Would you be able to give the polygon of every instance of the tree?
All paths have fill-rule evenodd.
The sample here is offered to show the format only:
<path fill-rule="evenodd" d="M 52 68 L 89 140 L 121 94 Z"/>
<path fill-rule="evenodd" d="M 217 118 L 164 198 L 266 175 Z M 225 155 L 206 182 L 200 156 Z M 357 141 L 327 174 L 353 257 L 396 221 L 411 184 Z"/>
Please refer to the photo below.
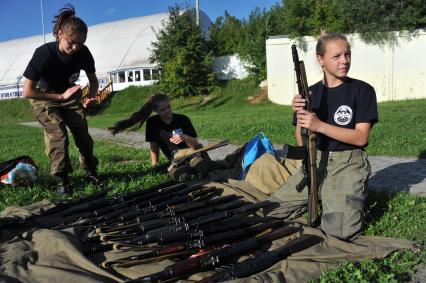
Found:
<path fill-rule="evenodd" d="M 319 35 L 321 30 L 345 33 L 359 33 L 361 38 L 365 41 L 380 44 L 393 42 L 396 38 L 395 32 L 405 32 L 409 35 L 415 35 L 417 29 L 426 28 L 426 4 L 425 0 L 360 0 L 356 1 L 350 0 L 283 0 L 284 10 L 284 22 L 286 34 L 293 38 L 297 38 L 310 35 L 315 36 Z"/>
<path fill-rule="evenodd" d="M 215 22 L 211 25 L 210 30 L 210 41 L 214 54 L 217 56 L 229 55 L 239 53 L 240 50 L 244 41 L 244 29 L 241 21 L 235 17 L 230 15 L 225 11 L 224 17 L 218 17 Z"/>
<path fill-rule="evenodd" d="M 181 11 L 179 6 L 169 7 L 169 17 L 167 22 L 163 23 L 163 28 L 156 33 L 157 41 L 152 43 L 153 48 L 150 60 L 152 63 L 156 63 L 160 72 L 159 84 L 160 88 L 166 92 L 172 97 L 199 95 L 204 95 L 208 94 L 214 82 L 214 74 L 212 70 L 213 57 L 211 52 L 209 52 L 207 44 L 202 32 L 195 22 L 195 11 L 191 10 Z"/>
<path fill-rule="evenodd" d="M 425 0 L 363 0 L 355 1 L 345 0 L 340 3 L 339 15 L 347 15 L 344 19 L 350 33 L 359 33 L 362 39 L 367 42 L 371 42 L 381 44 L 394 42 L 396 39 L 396 32 L 404 32 L 408 35 L 415 35 L 417 29 L 426 28 L 426 4 Z"/>
<path fill-rule="evenodd" d="M 243 22 L 245 35 L 244 38 L 244 42 L 239 52 L 242 58 L 253 64 L 249 69 L 254 76 L 261 80 L 266 78 L 266 46 L 265 41 L 269 36 L 283 34 L 281 14 L 282 16 L 282 6 L 276 5 L 269 11 L 261 11 L 258 7 L 250 13 L 248 21 Z"/>

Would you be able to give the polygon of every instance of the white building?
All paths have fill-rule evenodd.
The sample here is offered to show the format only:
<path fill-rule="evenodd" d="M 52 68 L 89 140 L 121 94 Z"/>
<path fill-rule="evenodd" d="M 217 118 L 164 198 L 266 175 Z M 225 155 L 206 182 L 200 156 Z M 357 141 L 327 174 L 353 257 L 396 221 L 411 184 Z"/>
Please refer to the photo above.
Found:
<path fill-rule="evenodd" d="M 426 57 L 423 52 L 426 48 L 426 31 L 419 31 L 419 35 L 409 40 L 401 35 L 398 39 L 398 44 L 391 46 L 379 46 L 365 43 L 356 35 L 348 36 L 351 45 L 352 57 L 352 63 L 349 76 L 368 82 L 375 88 L 378 101 L 398 100 L 420 98 L 426 98 Z M 266 41 L 268 93 L 269 100 L 279 104 L 291 104 L 291 99 L 297 92 L 297 88 L 291 50 L 291 45 L 298 43 L 285 37 L 272 37 Z M 317 40 L 312 37 L 306 37 L 301 41 L 305 44 L 303 48 L 298 47 L 299 59 L 304 61 L 309 86 L 322 79 L 322 71 L 316 62 L 315 48 Z"/>

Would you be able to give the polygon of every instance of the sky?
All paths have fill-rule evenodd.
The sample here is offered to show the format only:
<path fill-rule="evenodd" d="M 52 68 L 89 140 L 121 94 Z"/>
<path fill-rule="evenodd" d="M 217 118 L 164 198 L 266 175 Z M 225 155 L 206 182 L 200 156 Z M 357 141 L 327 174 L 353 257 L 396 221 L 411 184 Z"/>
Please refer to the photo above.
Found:
<path fill-rule="evenodd" d="M 74 5 L 77 15 L 85 21 L 88 26 L 111 21 L 154 14 L 158 13 L 167 12 L 169 7 L 177 4 L 182 7 L 195 7 L 196 0 L 0 0 L 0 42 L 35 35 L 43 34 L 43 22 L 45 34 L 51 33 L 53 28 L 52 21 L 54 16 L 65 4 L 70 3 Z M 283 2 L 280 0 L 199 0 L 200 9 L 204 11 L 210 18 L 214 22 L 217 17 L 223 16 L 226 10 L 231 15 L 241 19 L 247 19 L 250 13 L 257 7 L 268 10 L 274 5 Z"/>

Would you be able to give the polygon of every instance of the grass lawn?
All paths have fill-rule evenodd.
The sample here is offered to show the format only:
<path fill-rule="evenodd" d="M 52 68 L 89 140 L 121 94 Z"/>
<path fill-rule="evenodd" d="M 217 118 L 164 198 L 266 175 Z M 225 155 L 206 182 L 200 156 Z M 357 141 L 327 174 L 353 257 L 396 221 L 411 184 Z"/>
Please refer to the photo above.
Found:
<path fill-rule="evenodd" d="M 291 110 L 289 106 L 281 106 L 266 102 L 253 105 L 247 102 L 247 96 L 260 93 L 254 81 L 231 81 L 226 85 L 217 87 L 209 98 L 198 97 L 187 99 L 177 99 L 172 102 L 175 111 L 189 115 L 193 121 L 199 136 L 203 138 L 219 139 L 228 138 L 233 143 L 242 144 L 260 131 L 264 131 L 275 144 L 294 143 Z M 50 189 L 55 184 L 49 177 L 49 162 L 44 153 L 43 135 L 40 129 L 18 125 L 17 122 L 33 120 L 27 100 L 23 99 L 0 101 L 0 112 L 2 116 L 0 123 L 0 161 L 26 154 L 31 156 L 40 168 L 40 177 L 37 184 L 25 187 L 8 187 L 0 189 L 0 211 L 9 206 L 30 204 L 44 198 L 53 199 L 57 196 Z M 426 113 L 426 99 L 379 103 L 379 123 L 374 127 L 368 150 L 369 155 L 381 155 L 426 157 Z M 417 197 L 404 193 L 393 195 L 385 195 L 372 192 L 369 196 L 365 235 L 372 235 L 404 238 L 418 242 L 423 246 L 426 242 L 426 198 Z M 167 177 L 165 173 L 150 172 L 149 151 L 96 141 L 95 152 L 100 161 L 99 171 L 112 193 L 135 190 L 165 181 Z M 328 271 L 315 281 L 321 282 L 408 282 L 414 265 L 426 264 L 426 255 L 424 251 L 419 254 L 407 251 L 396 253 L 385 259 L 375 260 L 366 260 L 361 263 L 347 263 L 332 271 Z M 152 92 L 154 88 L 130 88 L 114 94 L 107 107 L 98 115 L 89 119 L 90 127 L 107 127 L 138 109 Z M 78 165 L 78 154 L 71 140 L 70 153 L 72 163 L 75 169 L 71 181 L 81 189 L 72 196 L 77 197 L 81 194 L 90 194 L 99 190 L 85 181 Z"/>

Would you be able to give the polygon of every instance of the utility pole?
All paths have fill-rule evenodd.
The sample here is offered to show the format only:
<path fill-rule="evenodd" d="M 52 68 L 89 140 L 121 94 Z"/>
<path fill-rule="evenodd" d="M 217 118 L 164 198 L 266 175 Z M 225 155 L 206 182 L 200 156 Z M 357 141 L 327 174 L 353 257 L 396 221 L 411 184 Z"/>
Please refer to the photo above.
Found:
<path fill-rule="evenodd" d="M 44 26 L 44 22 L 43 7 L 42 0 L 40 0 L 40 4 L 41 16 L 42 29 L 43 35 L 44 43 L 46 43 L 45 32 Z"/>
<path fill-rule="evenodd" d="M 199 0 L 196 0 L 196 22 L 197 26 L 200 26 L 199 11 Z"/>

